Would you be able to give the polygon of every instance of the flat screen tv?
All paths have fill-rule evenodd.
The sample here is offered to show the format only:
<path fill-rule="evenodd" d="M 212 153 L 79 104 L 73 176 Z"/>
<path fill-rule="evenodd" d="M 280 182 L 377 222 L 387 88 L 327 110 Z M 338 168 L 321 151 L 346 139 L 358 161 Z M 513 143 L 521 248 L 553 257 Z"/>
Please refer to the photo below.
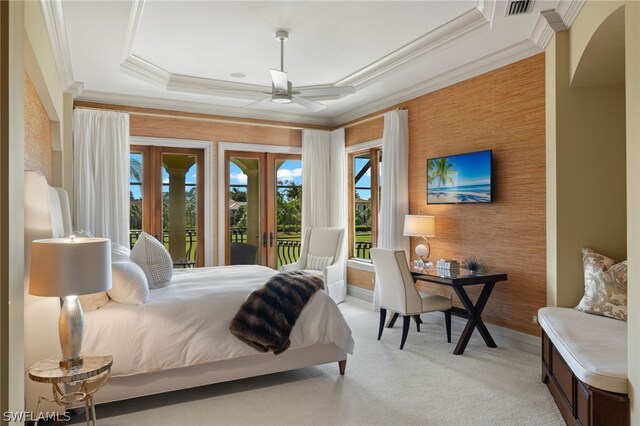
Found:
<path fill-rule="evenodd" d="M 459 204 L 492 203 L 492 150 L 427 159 L 427 204 Z"/>

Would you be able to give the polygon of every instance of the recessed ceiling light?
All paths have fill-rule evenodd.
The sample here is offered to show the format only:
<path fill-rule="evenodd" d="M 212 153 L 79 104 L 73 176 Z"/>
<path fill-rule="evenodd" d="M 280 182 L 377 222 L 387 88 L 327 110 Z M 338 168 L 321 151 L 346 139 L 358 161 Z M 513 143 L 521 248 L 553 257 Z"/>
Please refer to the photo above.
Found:
<path fill-rule="evenodd" d="M 234 72 L 230 74 L 232 76 L 230 77 L 239 78 L 243 78 L 247 76 L 243 73 L 239 72 Z"/>

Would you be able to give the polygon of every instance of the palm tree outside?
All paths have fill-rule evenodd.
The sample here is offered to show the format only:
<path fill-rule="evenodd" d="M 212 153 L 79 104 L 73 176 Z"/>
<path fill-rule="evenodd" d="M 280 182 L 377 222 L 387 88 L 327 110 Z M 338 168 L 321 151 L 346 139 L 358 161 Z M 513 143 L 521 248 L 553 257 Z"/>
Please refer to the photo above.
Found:
<path fill-rule="evenodd" d="M 142 182 L 142 165 L 141 160 L 133 156 L 130 156 L 130 177 L 131 181 L 136 182 Z"/>

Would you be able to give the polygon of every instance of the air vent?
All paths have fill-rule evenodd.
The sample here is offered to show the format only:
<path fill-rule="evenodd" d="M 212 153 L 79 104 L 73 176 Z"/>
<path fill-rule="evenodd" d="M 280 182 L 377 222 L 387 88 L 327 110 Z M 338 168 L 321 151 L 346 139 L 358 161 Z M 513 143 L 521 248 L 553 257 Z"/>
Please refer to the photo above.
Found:
<path fill-rule="evenodd" d="M 507 6 L 506 16 L 520 15 L 527 13 L 530 9 L 533 2 L 532 0 L 510 0 Z"/>

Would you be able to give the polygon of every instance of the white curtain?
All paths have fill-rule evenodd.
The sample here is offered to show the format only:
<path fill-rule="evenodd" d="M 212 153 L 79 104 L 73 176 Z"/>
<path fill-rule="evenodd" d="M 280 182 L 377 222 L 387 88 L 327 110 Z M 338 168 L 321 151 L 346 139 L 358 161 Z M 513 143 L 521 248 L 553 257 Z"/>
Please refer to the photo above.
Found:
<path fill-rule="evenodd" d="M 330 186 L 332 182 L 330 178 L 331 160 L 331 133 L 327 131 L 308 129 L 303 129 L 302 134 L 302 227 L 303 236 L 309 227 L 326 227 L 331 225 L 331 209 Z"/>
<path fill-rule="evenodd" d="M 382 148 L 382 163 L 381 167 L 382 185 L 378 227 L 378 241 L 377 246 L 381 248 L 402 250 L 409 251 L 409 238 L 403 236 L 404 216 L 409 213 L 408 190 L 408 150 L 409 146 L 408 115 L 408 110 L 393 110 L 384 114 L 384 124 Z M 373 306 L 374 310 L 379 310 L 379 293 L 377 284 L 374 290 Z"/>
<path fill-rule="evenodd" d="M 302 226 L 303 230 L 309 227 L 337 227 L 346 228 L 347 221 L 346 194 L 346 157 L 344 129 L 339 129 L 332 132 L 320 130 L 304 129 L 302 135 L 302 147 L 303 179 Z"/>
<path fill-rule="evenodd" d="M 330 192 L 330 220 L 329 225 L 333 227 L 337 227 L 345 229 L 345 236 L 347 231 L 347 182 L 346 159 L 345 136 L 344 128 L 331 132 L 330 178 L 331 180 L 329 194 Z M 339 257 L 346 259 L 348 238 L 344 238 Z"/>
<path fill-rule="evenodd" d="M 110 238 L 112 242 L 129 247 L 129 115 L 124 113 L 82 109 L 74 109 L 74 208 L 76 229 L 89 232 L 97 237 Z"/>

